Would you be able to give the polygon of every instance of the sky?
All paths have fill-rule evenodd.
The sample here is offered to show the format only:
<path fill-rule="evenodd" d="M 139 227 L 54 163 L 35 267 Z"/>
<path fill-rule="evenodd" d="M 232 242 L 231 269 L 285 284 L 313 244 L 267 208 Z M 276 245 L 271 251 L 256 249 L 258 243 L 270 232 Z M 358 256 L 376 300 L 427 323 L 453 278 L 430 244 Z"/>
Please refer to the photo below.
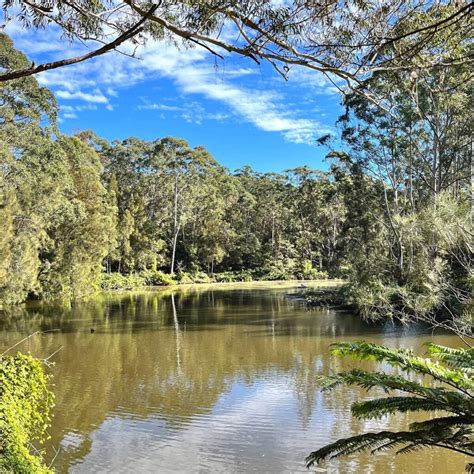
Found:
<path fill-rule="evenodd" d="M 267 64 L 258 65 L 248 58 L 228 55 L 222 60 L 201 48 L 188 49 L 159 41 L 149 41 L 146 46 L 137 50 L 137 59 L 115 52 L 78 64 L 42 73 L 36 76 L 39 82 L 53 91 L 60 105 L 59 124 L 61 132 L 70 133 L 91 129 L 107 140 L 123 139 L 131 136 L 149 140 L 170 136 L 184 138 L 192 146 L 203 145 L 222 164 L 232 170 L 248 165 L 261 172 L 278 171 L 305 165 L 318 169 L 328 168 L 324 158 L 327 150 L 316 143 L 317 138 L 328 133 L 337 134 L 335 123 L 342 111 L 339 92 L 317 72 L 302 69 L 292 69 L 287 82 Z M 24 30 L 12 22 L 6 29 L 16 47 L 37 63 L 73 56 L 84 52 L 83 46 L 65 40 L 54 27 L 35 32 Z M 131 52 L 131 45 L 123 45 L 122 50 Z"/>

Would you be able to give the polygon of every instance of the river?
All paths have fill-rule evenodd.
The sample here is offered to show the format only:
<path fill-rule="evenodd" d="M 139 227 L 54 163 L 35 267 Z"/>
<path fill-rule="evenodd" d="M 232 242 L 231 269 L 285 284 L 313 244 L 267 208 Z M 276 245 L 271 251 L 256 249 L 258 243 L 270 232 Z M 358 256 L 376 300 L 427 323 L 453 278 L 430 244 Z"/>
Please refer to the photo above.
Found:
<path fill-rule="evenodd" d="M 60 350 L 52 356 L 56 403 L 49 441 L 45 444 L 46 458 L 54 463 L 57 472 L 273 472 L 307 472 L 303 460 L 310 451 L 339 438 L 367 431 L 387 429 L 405 429 L 414 415 L 401 415 L 374 421 L 357 421 L 350 416 L 350 403 L 370 396 L 361 390 L 343 387 L 330 393 L 320 393 L 316 379 L 318 375 L 352 367 L 355 362 L 333 359 L 328 353 L 330 344 L 339 341 L 366 340 L 394 347 L 411 347 L 422 353 L 424 343 L 432 339 L 441 344 L 458 345 L 456 338 L 448 335 L 433 336 L 420 328 L 405 329 L 391 324 L 367 325 L 353 314 L 328 310 L 309 310 L 297 299 L 287 296 L 298 292 L 294 284 L 203 287 L 106 295 L 68 307 L 33 304 L 0 315 L 0 347 L 4 349 L 34 331 L 49 331 L 26 340 L 19 348 L 42 358 Z M 422 450 L 408 455 L 395 456 L 393 451 L 376 455 L 361 454 L 327 465 L 327 473 L 462 473 L 466 460 L 463 456 L 441 450 Z"/>

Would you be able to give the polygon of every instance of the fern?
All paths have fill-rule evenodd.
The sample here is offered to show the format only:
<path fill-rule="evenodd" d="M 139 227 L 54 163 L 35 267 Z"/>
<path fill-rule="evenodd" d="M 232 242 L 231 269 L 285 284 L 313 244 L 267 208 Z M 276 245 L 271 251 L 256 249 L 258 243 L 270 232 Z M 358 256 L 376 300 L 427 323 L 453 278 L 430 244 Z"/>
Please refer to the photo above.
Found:
<path fill-rule="evenodd" d="M 410 424 L 409 431 L 368 433 L 338 440 L 311 453 L 306 459 L 307 467 L 332 459 L 366 450 L 373 453 L 398 447 L 397 454 L 403 454 L 427 447 L 441 447 L 474 457 L 474 410 L 473 381 L 474 350 L 455 349 L 433 344 L 427 345 L 427 351 L 431 358 L 424 358 L 416 355 L 409 349 L 393 349 L 365 342 L 355 343 L 341 343 L 333 345 L 332 354 L 340 357 L 351 356 L 357 360 L 383 362 L 408 374 L 412 373 L 422 376 L 429 376 L 434 381 L 430 387 L 400 375 L 387 374 L 380 372 L 370 372 L 358 369 L 339 373 L 320 379 L 323 390 L 331 390 L 340 385 L 355 385 L 367 390 L 375 388 L 381 389 L 391 396 L 365 401 L 355 402 L 350 409 L 355 417 L 365 419 L 379 418 L 386 415 L 415 411 L 432 412 L 439 411 L 448 412 L 448 416 L 437 417 L 421 422 Z M 474 462 L 466 466 L 466 471 L 474 473 Z"/>
<path fill-rule="evenodd" d="M 461 349 L 455 349 L 431 343 L 427 345 L 429 354 L 436 357 L 445 364 L 451 367 L 461 368 L 471 374 L 474 370 L 474 347 L 467 350 Z"/>

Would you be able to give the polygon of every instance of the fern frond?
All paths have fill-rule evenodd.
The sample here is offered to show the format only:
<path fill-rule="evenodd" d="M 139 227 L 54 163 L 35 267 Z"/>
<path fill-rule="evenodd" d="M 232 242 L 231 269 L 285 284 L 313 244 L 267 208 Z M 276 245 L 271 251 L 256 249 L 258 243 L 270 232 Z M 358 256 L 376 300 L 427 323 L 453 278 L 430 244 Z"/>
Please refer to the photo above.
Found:
<path fill-rule="evenodd" d="M 410 425 L 410 431 L 369 433 L 339 440 L 311 453 L 306 460 L 308 467 L 316 463 L 369 449 L 372 453 L 398 447 L 397 454 L 403 454 L 425 447 L 441 447 L 474 457 L 474 398 L 472 391 L 474 387 L 473 372 L 473 350 L 454 349 L 432 344 L 428 346 L 428 353 L 437 358 L 437 362 L 414 355 L 413 351 L 406 349 L 391 350 L 386 347 L 364 342 L 334 344 L 332 353 L 339 356 L 352 356 L 360 360 L 372 360 L 386 363 L 407 373 L 413 372 L 423 376 L 428 375 L 442 384 L 430 387 L 402 376 L 376 372 L 369 372 L 357 369 L 332 375 L 322 379 L 323 390 L 330 390 L 342 384 L 359 386 L 367 390 L 377 387 L 387 393 L 398 392 L 393 396 L 354 403 L 351 408 L 353 415 L 359 418 L 376 418 L 398 412 L 443 410 L 457 415 L 440 417 Z M 474 464 L 468 465 L 466 469 L 474 474 Z M 399 392 L 405 392 L 408 396 L 399 396 Z"/>
<path fill-rule="evenodd" d="M 411 444 L 415 443 L 424 446 L 432 444 L 436 441 L 426 440 L 423 436 L 415 432 L 400 432 L 383 431 L 375 433 L 369 433 L 341 439 L 309 454 L 305 461 L 308 468 L 323 461 L 332 459 L 366 450 L 376 450 L 385 449 L 388 444 L 391 447 L 402 444 Z"/>
<path fill-rule="evenodd" d="M 453 433 L 448 430 L 412 431 L 393 432 L 389 431 L 383 431 L 375 433 L 369 433 L 341 439 L 322 448 L 311 453 L 305 460 L 307 467 L 329 460 L 367 450 L 374 452 L 391 448 L 401 445 L 405 445 L 396 454 L 402 454 L 410 452 L 416 449 L 431 446 L 444 447 L 448 449 L 460 450 L 468 455 L 474 456 L 471 443 L 467 442 L 473 432 L 469 430 L 461 429 Z"/>
<path fill-rule="evenodd" d="M 419 444 L 413 443 L 412 443 L 396 451 L 396 454 L 408 454 L 418 450 L 424 448 L 425 446 Z"/>
<path fill-rule="evenodd" d="M 437 409 L 441 409 L 455 413 L 464 414 L 473 411 L 472 399 L 459 392 L 454 391 L 443 387 L 427 387 L 417 382 L 409 380 L 401 376 L 387 374 L 380 372 L 369 372 L 358 369 L 353 370 L 319 378 L 323 390 L 331 390 L 340 385 L 355 385 L 367 390 L 377 387 L 382 389 L 385 393 L 389 393 L 393 391 L 400 391 L 434 401 Z"/>
<path fill-rule="evenodd" d="M 416 397 L 399 397 L 390 397 L 354 403 L 351 408 L 352 413 L 356 418 L 365 419 L 381 418 L 385 415 L 392 414 L 399 412 L 424 411 L 447 410 L 446 403 L 432 399 L 427 399 Z"/>
<path fill-rule="evenodd" d="M 411 423 L 409 427 L 411 431 L 427 431 L 435 429 L 439 429 L 441 427 L 454 427 L 461 426 L 465 425 L 470 426 L 474 425 L 474 417 L 470 416 L 447 416 L 432 419 L 420 422 L 415 422 Z"/>
<path fill-rule="evenodd" d="M 466 349 L 460 349 L 447 347 L 432 343 L 427 343 L 427 352 L 429 355 L 436 356 L 439 360 L 452 367 L 459 369 L 461 368 L 471 373 L 474 373 L 474 348 Z"/>
<path fill-rule="evenodd" d="M 413 372 L 431 376 L 436 380 L 453 386 L 461 390 L 470 392 L 474 390 L 474 379 L 466 376 L 465 372 L 459 370 L 447 368 L 432 360 L 420 357 L 414 355 L 413 351 L 409 349 L 400 349 L 392 350 L 387 347 L 361 341 L 363 342 L 350 342 L 333 344 L 331 353 L 340 357 L 351 356 L 357 359 L 370 361 L 385 362 L 394 367 L 397 367 L 408 373 Z"/>

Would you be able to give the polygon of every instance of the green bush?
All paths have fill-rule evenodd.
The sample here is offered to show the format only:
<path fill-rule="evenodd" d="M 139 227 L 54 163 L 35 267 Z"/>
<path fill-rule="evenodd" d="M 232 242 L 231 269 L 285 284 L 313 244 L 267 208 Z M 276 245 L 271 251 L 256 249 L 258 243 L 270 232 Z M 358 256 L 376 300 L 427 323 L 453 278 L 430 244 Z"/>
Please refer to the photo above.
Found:
<path fill-rule="evenodd" d="M 303 279 L 308 280 L 323 280 L 328 279 L 328 273 L 324 271 L 320 271 L 315 269 L 311 269 L 308 273 L 303 274 Z"/>
<path fill-rule="evenodd" d="M 189 273 L 182 271 L 176 275 L 176 279 L 179 283 L 180 284 L 190 284 L 194 283 L 194 282 Z"/>
<path fill-rule="evenodd" d="M 205 273 L 200 271 L 195 271 L 197 272 L 193 272 L 190 276 L 191 280 L 195 283 L 211 283 L 214 281 L 213 280 L 210 276 Z"/>
<path fill-rule="evenodd" d="M 321 280 L 328 279 L 328 274 L 324 271 L 320 271 L 314 268 L 311 261 L 307 260 L 303 262 L 302 268 L 296 274 L 296 278 L 304 280 Z"/>
<path fill-rule="evenodd" d="M 236 281 L 235 276 L 233 272 L 222 272 L 220 273 L 216 273 L 214 276 L 216 282 L 223 283 L 228 283 Z"/>
<path fill-rule="evenodd" d="M 143 272 L 142 271 L 141 276 L 145 279 L 145 283 L 150 286 L 168 286 L 174 284 L 175 282 L 172 277 L 172 276 L 163 272 L 155 270 L 147 270 Z"/>
<path fill-rule="evenodd" d="M 99 282 L 99 286 L 102 290 L 106 291 L 117 290 L 131 290 L 137 288 L 142 287 L 146 285 L 146 281 L 144 277 L 137 274 L 123 275 L 119 273 L 103 273 Z"/>
<path fill-rule="evenodd" d="M 231 271 L 214 274 L 214 278 L 216 282 L 224 283 L 239 282 L 250 282 L 254 280 L 252 272 L 249 270 L 242 270 L 238 271 Z"/>
<path fill-rule="evenodd" d="M 261 280 L 275 281 L 280 280 L 291 280 L 295 278 L 295 277 L 291 272 L 284 268 L 280 267 L 271 267 L 263 269 L 263 270 L 258 279 Z"/>
<path fill-rule="evenodd" d="M 53 405 L 53 394 L 46 388 L 49 376 L 45 375 L 41 361 L 27 355 L 18 354 L 14 356 L 4 356 L 0 358 L 0 472 L 23 473 L 53 473 L 44 463 L 41 454 L 32 454 L 31 450 L 32 442 L 42 443 L 45 439 L 50 420 L 49 412 Z"/>

